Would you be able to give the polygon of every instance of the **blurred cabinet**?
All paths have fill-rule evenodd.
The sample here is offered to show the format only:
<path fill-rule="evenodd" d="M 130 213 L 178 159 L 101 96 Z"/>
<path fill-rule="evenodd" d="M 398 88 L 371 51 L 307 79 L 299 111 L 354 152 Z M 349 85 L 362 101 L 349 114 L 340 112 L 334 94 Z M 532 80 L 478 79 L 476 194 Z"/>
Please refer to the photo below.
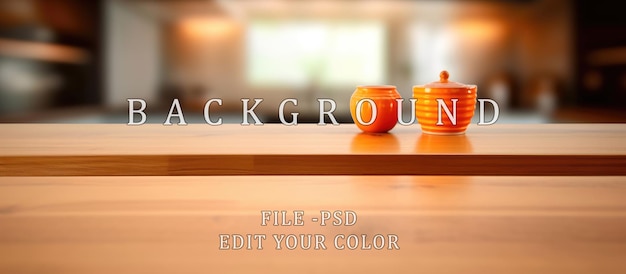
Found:
<path fill-rule="evenodd" d="M 29 0 L 25 1 L 1 1 L 0 6 L 0 91 L 0 114 L 7 114 L 37 111 L 70 106 L 98 104 L 101 100 L 101 52 L 102 36 L 101 19 L 102 10 L 100 1 L 61 0 L 57 1 Z"/>
<path fill-rule="evenodd" d="M 577 79 L 579 90 L 577 101 L 580 105 L 593 106 L 609 106 L 619 108 L 622 101 L 626 99 L 626 34 L 626 20 L 617 2 L 604 0 L 594 1 L 580 1 L 576 2 L 576 30 L 577 36 L 575 41 L 577 47 L 576 56 L 578 63 L 578 75 Z"/>

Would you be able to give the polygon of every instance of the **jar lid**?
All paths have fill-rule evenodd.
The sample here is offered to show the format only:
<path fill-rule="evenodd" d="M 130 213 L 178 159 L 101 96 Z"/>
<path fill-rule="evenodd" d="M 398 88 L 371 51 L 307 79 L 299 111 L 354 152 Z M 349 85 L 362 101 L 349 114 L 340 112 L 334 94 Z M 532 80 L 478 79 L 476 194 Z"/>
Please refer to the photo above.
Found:
<path fill-rule="evenodd" d="M 440 75 L 440 80 L 423 85 L 423 87 L 428 88 L 471 88 L 472 86 L 473 85 L 468 85 L 451 81 L 449 81 L 449 73 L 445 70 L 444 70 L 440 72 L 439 77 Z"/>

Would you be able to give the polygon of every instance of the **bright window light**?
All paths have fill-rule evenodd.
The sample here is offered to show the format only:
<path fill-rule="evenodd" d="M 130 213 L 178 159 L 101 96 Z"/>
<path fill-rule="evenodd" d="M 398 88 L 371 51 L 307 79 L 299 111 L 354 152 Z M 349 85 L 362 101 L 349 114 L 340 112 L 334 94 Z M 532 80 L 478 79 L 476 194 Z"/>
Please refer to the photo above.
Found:
<path fill-rule="evenodd" d="M 249 25 L 247 36 L 247 78 L 250 84 L 256 86 L 269 86 L 276 85 L 296 87 L 301 87 L 316 84 L 324 86 L 337 86 L 363 84 L 378 84 L 385 83 L 386 64 L 385 59 L 385 29 L 383 24 L 378 22 L 339 22 L 317 21 L 256 21 Z"/>
<path fill-rule="evenodd" d="M 458 51 L 461 45 L 457 45 L 454 34 L 449 27 L 439 24 L 423 22 L 412 24 L 411 33 L 412 63 L 414 68 L 413 73 L 413 78 L 414 82 L 424 84 L 439 80 L 439 73 L 443 70 L 447 70 L 456 73 L 455 78 L 455 82 L 459 77 L 458 65 L 455 61 L 456 56 L 453 54 Z"/>

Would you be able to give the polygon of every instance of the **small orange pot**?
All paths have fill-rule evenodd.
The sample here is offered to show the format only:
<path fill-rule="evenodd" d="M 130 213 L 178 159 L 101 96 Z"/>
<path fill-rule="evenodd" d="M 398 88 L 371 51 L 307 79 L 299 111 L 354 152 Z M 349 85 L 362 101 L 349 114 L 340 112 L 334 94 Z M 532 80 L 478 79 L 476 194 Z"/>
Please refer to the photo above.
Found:
<path fill-rule="evenodd" d="M 449 73 L 443 70 L 440 74 L 440 81 L 413 87 L 413 97 L 417 99 L 416 106 L 416 116 L 424 133 L 443 135 L 451 135 L 464 134 L 473 117 L 476 105 L 477 89 L 477 85 L 467 85 L 448 81 Z M 450 118 L 442 105 L 440 112 L 438 99 L 442 99 L 451 114 Z M 454 112 L 453 100 L 456 100 L 456 116 Z"/>
<path fill-rule="evenodd" d="M 396 100 L 402 98 L 394 86 L 383 85 L 385 86 L 358 86 L 351 97 L 350 104 L 351 115 L 354 122 L 362 131 L 372 133 L 381 133 L 388 132 L 396 125 L 397 121 L 398 104 Z M 357 118 L 357 104 L 364 99 L 369 99 L 375 103 L 376 107 L 376 116 L 372 122 L 373 109 L 370 102 L 363 101 L 360 110 L 360 117 L 363 123 L 359 122 Z"/>

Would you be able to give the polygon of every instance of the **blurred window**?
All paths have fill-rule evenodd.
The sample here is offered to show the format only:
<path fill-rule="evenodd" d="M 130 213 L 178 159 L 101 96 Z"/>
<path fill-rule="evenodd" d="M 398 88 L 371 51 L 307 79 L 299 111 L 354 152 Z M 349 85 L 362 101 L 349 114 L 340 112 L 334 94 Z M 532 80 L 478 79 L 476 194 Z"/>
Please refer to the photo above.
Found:
<path fill-rule="evenodd" d="M 413 68 L 413 81 L 416 83 L 428 83 L 439 80 L 438 76 L 441 70 L 447 70 L 456 73 L 454 76 L 455 81 L 458 81 L 459 77 L 458 73 L 462 72 L 455 61 L 454 53 L 462 50 L 457 43 L 454 31 L 444 24 L 438 24 L 432 23 L 420 22 L 412 25 L 410 29 L 412 62 Z"/>
<path fill-rule="evenodd" d="M 255 21 L 248 27 L 247 40 L 247 78 L 250 84 L 257 86 L 279 85 L 296 87 L 317 84 L 324 86 L 337 86 L 361 84 L 377 84 L 384 83 L 386 67 L 385 28 L 381 22 L 343 22 L 321 21 Z"/>

